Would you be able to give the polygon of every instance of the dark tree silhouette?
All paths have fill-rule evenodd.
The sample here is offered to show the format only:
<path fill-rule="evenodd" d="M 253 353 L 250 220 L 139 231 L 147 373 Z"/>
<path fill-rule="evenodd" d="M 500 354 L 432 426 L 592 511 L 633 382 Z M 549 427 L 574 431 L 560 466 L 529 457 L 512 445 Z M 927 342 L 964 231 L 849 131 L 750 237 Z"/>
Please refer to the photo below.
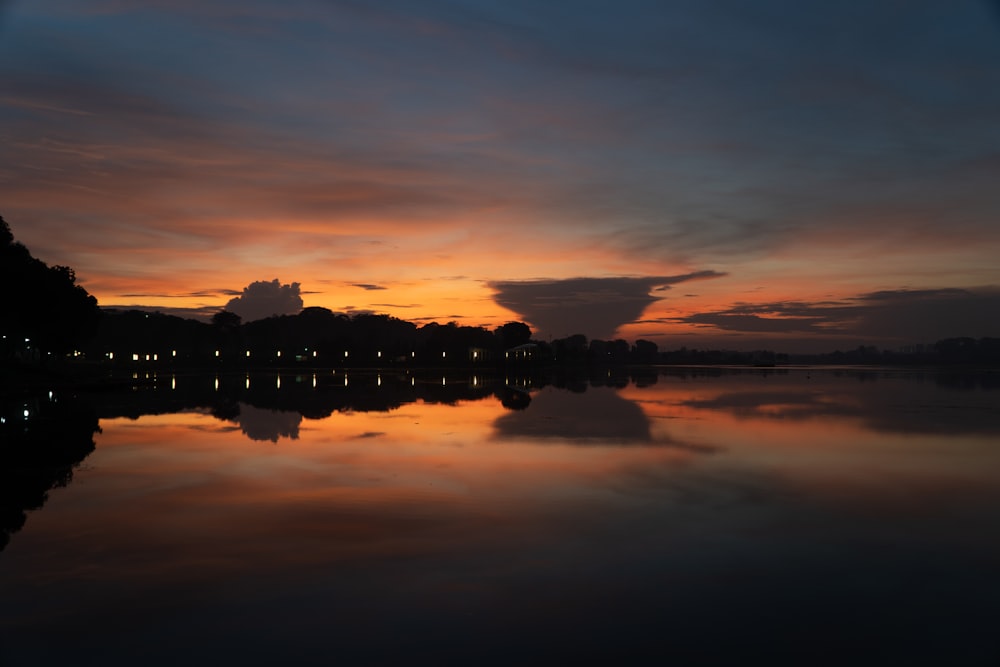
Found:
<path fill-rule="evenodd" d="M 13 235 L 8 225 L 0 215 L 0 247 L 4 247 L 14 243 Z"/>
<path fill-rule="evenodd" d="M 241 316 L 230 311 L 223 310 L 214 314 L 212 318 L 212 323 L 213 325 L 222 329 L 234 329 L 239 327 L 242 322 Z"/>
<path fill-rule="evenodd" d="M 495 330 L 495 334 L 499 337 L 504 348 L 511 348 L 528 343 L 531 338 L 531 329 L 527 324 L 515 321 L 506 323 Z"/>
<path fill-rule="evenodd" d="M 658 359 L 659 353 L 657 343 L 643 339 L 637 339 L 632 349 L 633 355 L 633 361 L 637 363 L 655 363 Z"/>
<path fill-rule="evenodd" d="M 3 314 L 3 335 L 14 341 L 27 340 L 26 347 L 46 353 L 64 354 L 73 350 L 94 331 L 100 316 L 97 300 L 76 283 L 75 271 L 65 266 L 49 266 L 31 255 L 26 247 L 16 241 L 8 225 L 0 216 L 0 310 Z"/>

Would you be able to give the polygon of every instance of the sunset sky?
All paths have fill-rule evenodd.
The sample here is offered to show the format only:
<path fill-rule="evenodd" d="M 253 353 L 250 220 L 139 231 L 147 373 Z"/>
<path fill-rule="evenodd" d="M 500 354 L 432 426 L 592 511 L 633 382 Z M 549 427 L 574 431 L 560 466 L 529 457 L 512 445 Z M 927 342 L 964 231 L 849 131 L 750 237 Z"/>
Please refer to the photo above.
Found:
<path fill-rule="evenodd" d="M 540 337 L 649 338 L 665 349 L 689 346 L 831 350 L 869 343 L 890 348 L 952 336 L 1000 336 L 1000 5 L 982 0 L 925 1 L 679 0 L 433 0 L 415 1 L 303 0 L 17 0 L 0 4 L 0 214 L 37 258 L 74 267 L 80 281 L 105 306 L 142 305 L 183 314 L 212 314 L 258 280 L 300 285 L 302 302 L 340 312 L 384 312 L 404 319 L 495 326 L 510 320 L 526 320 Z"/>

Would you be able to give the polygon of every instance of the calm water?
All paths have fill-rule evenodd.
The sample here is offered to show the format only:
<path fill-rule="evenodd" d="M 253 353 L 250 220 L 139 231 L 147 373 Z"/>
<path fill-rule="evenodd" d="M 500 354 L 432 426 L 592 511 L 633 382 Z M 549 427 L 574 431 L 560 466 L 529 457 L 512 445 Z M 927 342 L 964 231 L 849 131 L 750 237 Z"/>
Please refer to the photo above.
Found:
<path fill-rule="evenodd" d="M 669 371 L 545 382 L 463 375 L 276 375 L 159 378 L 155 385 L 79 399 L 59 394 L 4 405 L 0 573 L 0 665 L 364 664 L 593 664 L 1000 665 L 1000 380 L 997 376 L 795 370 L 786 372 Z M 55 450 L 37 455 L 40 441 Z"/>

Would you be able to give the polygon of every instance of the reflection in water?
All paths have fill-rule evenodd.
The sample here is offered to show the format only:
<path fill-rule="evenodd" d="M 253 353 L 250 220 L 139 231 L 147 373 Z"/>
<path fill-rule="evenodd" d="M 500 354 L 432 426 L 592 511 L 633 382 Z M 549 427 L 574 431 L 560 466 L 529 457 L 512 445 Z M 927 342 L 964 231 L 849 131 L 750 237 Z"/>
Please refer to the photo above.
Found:
<path fill-rule="evenodd" d="M 241 403 L 235 419 L 239 424 L 243 433 L 252 440 L 276 442 L 281 438 L 299 439 L 299 426 L 302 420 L 302 415 L 297 412 L 263 409 L 257 408 L 249 404 Z"/>
<path fill-rule="evenodd" d="M 612 389 L 601 387 L 575 394 L 549 388 L 540 392 L 533 399 L 528 410 L 507 413 L 498 417 L 494 423 L 498 436 L 504 439 L 527 438 L 541 440 L 570 440 L 580 444 L 635 443 L 651 443 L 651 437 L 649 420 L 638 404 L 622 397 Z"/>
<path fill-rule="evenodd" d="M 501 404 L 506 408 L 510 410 L 525 410 L 531 403 L 531 395 L 529 391 L 522 389 L 507 386 L 501 393 Z"/>
<path fill-rule="evenodd" d="M 66 486 L 73 478 L 73 469 L 94 450 L 93 435 L 99 431 L 97 416 L 93 409 L 68 397 L 57 396 L 50 392 L 46 397 L 0 402 L 0 552 L 8 545 L 11 534 L 22 528 L 25 523 L 27 511 L 41 508 L 46 503 L 50 489 Z"/>
<path fill-rule="evenodd" d="M 711 412 L 725 412 L 744 419 L 816 420 L 822 418 L 850 418 L 862 420 L 875 430 L 896 433 L 993 433 L 1000 434 L 1000 421 L 995 417 L 1000 408 L 1000 394 L 990 384 L 991 374 L 982 374 L 958 383 L 953 376 L 936 376 L 934 386 L 949 388 L 949 392 L 933 392 L 925 385 L 932 380 L 921 375 L 898 376 L 890 373 L 861 372 L 853 375 L 840 374 L 840 379 L 852 379 L 856 382 L 840 382 L 832 386 L 810 376 L 798 375 L 781 378 L 771 386 L 744 376 L 731 376 L 723 392 L 685 398 L 681 405 Z"/>
<path fill-rule="evenodd" d="M 496 379 L 352 377 L 345 392 L 341 376 L 266 379 L 226 378 L 177 378 L 174 384 L 94 397 L 103 432 L 72 485 L 52 496 L 0 556 L 0 664 L 172 665 L 212 661 L 230 664 L 779 664 L 800 665 L 991 664 L 1000 654 L 993 626 L 1000 599 L 996 565 L 1000 560 L 1000 457 L 996 385 L 946 382 L 915 375 L 674 371 L 650 377 Z M 77 462 L 93 447 L 93 417 L 80 421 Z"/>
<path fill-rule="evenodd" d="M 439 375 L 424 377 L 399 375 L 351 373 L 349 381 L 345 374 L 333 372 L 322 375 L 292 375 L 262 374 L 208 377 L 202 376 L 172 376 L 161 383 L 143 385 L 127 392 L 101 395 L 102 417 L 130 416 L 135 419 L 144 414 L 161 414 L 190 409 L 208 408 L 221 419 L 236 421 L 242 406 L 270 411 L 299 413 L 305 419 L 324 419 L 335 413 L 390 411 L 416 401 L 439 404 L 455 404 L 460 401 L 481 400 L 512 390 L 498 380 L 487 382 L 477 377 L 443 378 Z"/>
<path fill-rule="evenodd" d="M 649 441 L 648 415 L 631 402 L 650 405 L 650 393 L 658 389 L 675 394 L 675 406 L 716 415 L 726 413 L 743 420 L 773 420 L 860 419 L 876 430 L 893 433 L 997 433 L 1000 381 L 991 373 L 958 375 L 887 371 L 742 371 L 711 369 L 644 369 L 629 376 L 619 369 L 590 374 L 513 378 L 419 376 L 353 373 L 347 386 L 345 374 L 270 376 L 175 377 L 120 394 L 104 394 L 100 401 L 101 417 L 138 416 L 207 408 L 220 419 L 237 422 L 251 439 L 293 438 L 298 426 L 292 412 L 308 420 L 324 419 L 336 413 L 392 411 L 414 402 L 453 405 L 463 402 L 497 399 L 506 410 L 527 412 L 523 418 L 509 413 L 497 427 L 501 435 L 543 435 L 581 440 Z M 551 389 L 564 389 L 584 396 L 571 407 L 572 399 Z M 605 394 L 587 398 L 588 389 Z M 587 403 L 602 403 L 598 411 Z"/>

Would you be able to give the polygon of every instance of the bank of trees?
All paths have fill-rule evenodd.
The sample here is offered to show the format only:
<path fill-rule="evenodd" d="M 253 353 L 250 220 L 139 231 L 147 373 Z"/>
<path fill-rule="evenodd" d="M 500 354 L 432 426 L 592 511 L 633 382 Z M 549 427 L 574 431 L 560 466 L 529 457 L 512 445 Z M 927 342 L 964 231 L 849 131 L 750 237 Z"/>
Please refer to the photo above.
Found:
<path fill-rule="evenodd" d="M 88 358 L 101 358 L 121 363 L 238 366 L 283 366 L 296 365 L 370 367 L 400 365 L 484 365 L 503 360 L 506 349 L 530 342 L 531 330 L 525 323 L 511 322 L 493 330 L 450 323 L 442 324 L 434 322 L 422 325 L 381 314 L 348 315 L 320 307 L 309 307 L 294 315 L 283 315 L 243 323 L 237 315 L 222 310 L 207 323 L 162 314 L 132 310 L 107 310 L 96 335 L 86 349 Z"/>
<path fill-rule="evenodd" d="M 421 325 L 382 314 L 348 315 L 320 307 L 308 307 L 296 315 L 284 315 L 243 323 L 237 315 L 222 310 L 207 323 L 162 314 L 133 310 L 107 311 L 91 344 L 86 348 L 88 358 L 102 358 L 120 363 L 235 366 L 242 367 L 307 365 L 352 367 L 501 365 L 520 364 L 599 364 L 657 363 L 662 361 L 655 342 L 640 340 L 633 345 L 621 339 L 611 341 L 589 340 L 581 334 L 551 341 L 533 341 L 531 328 L 523 322 L 508 322 L 494 329 L 433 322 Z"/>
<path fill-rule="evenodd" d="M 675 365 L 721 365 L 766 366 L 792 364 L 926 364 L 1000 365 L 1000 339 L 953 338 L 907 351 L 887 351 L 864 345 L 846 352 L 811 355 L 790 355 L 767 350 L 745 351 L 685 348 L 660 352 L 656 343 L 648 340 L 589 340 L 582 334 L 547 341 L 533 340 L 530 328 L 522 322 L 510 322 L 492 330 L 453 323 L 430 323 L 421 325 L 382 314 L 349 315 L 311 306 L 296 315 L 285 315 L 244 323 L 234 313 L 220 312 L 208 323 L 163 314 L 138 311 L 107 311 L 86 351 L 89 359 L 104 359 L 122 363 L 239 367 L 304 365 L 324 367 L 457 366 L 551 365 L 558 366 Z"/>

